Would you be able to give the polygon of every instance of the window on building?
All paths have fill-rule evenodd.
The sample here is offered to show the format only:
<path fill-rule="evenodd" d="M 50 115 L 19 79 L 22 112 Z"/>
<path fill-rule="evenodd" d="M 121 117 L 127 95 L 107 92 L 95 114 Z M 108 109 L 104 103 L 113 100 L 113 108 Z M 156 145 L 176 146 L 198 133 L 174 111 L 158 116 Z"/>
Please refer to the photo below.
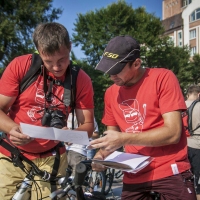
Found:
<path fill-rule="evenodd" d="M 182 47 L 182 31 L 179 31 L 178 34 L 177 40 L 178 44 L 176 44 L 180 47 Z"/>
<path fill-rule="evenodd" d="M 190 31 L 190 39 L 192 39 L 196 38 L 196 29 L 194 29 Z"/>
<path fill-rule="evenodd" d="M 200 8 L 197 9 L 193 12 L 192 13 L 190 16 L 190 22 L 192 22 L 196 20 L 200 19 Z"/>
<path fill-rule="evenodd" d="M 174 26 L 175 22 L 173 21 L 171 21 L 170 25 L 170 29 L 174 28 Z"/>
<path fill-rule="evenodd" d="M 196 46 L 192 47 L 191 47 L 190 51 L 190 55 L 193 56 L 196 54 Z"/>
<path fill-rule="evenodd" d="M 182 7 L 184 7 L 193 2 L 191 1 L 193 0 L 182 0 Z"/>

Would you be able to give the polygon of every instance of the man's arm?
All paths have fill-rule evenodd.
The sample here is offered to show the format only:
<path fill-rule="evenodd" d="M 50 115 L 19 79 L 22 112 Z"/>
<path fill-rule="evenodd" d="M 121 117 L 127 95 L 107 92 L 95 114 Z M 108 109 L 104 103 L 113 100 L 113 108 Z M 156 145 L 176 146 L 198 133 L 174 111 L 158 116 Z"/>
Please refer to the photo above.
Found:
<path fill-rule="evenodd" d="M 29 136 L 25 135 L 21 132 L 21 130 L 20 126 L 13 121 L 13 120 L 8 117 L 6 113 L 7 113 L 9 109 L 16 99 L 16 97 L 10 97 L 2 95 L 0 95 L 0 130 L 4 132 L 9 134 L 10 135 L 10 139 L 13 144 L 18 145 L 22 145 L 26 144 L 31 141 L 31 138 Z"/>
<path fill-rule="evenodd" d="M 179 111 L 171 111 L 173 112 L 169 112 L 162 115 L 164 122 L 163 126 L 156 128 L 140 133 L 122 133 L 118 131 L 114 130 L 116 129 L 115 127 L 111 128 L 111 127 L 106 131 L 103 133 L 107 136 L 91 141 L 90 143 L 92 148 L 101 148 L 101 154 L 105 157 L 120 147 L 126 145 L 145 146 L 152 147 L 163 146 L 171 144 L 175 144 L 179 142 L 181 135 L 182 129 L 182 125 L 181 112 Z"/>
<path fill-rule="evenodd" d="M 92 137 L 91 136 L 92 140 L 100 138 L 99 137 L 99 132 L 93 132 Z"/>
<path fill-rule="evenodd" d="M 94 109 L 76 109 L 76 114 L 77 120 L 79 124 L 79 127 L 75 130 L 87 131 L 88 133 L 88 135 L 89 139 L 92 135 L 94 128 Z"/>

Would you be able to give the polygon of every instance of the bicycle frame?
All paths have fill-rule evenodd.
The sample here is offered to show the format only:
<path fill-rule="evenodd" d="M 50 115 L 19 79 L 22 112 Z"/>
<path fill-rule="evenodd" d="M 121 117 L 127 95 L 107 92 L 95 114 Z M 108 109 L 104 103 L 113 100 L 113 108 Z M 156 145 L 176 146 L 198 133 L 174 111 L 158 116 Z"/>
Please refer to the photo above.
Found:
<path fill-rule="evenodd" d="M 34 180 L 34 176 L 37 175 L 41 177 L 44 181 L 50 181 L 51 178 L 54 178 L 55 182 L 56 181 L 60 179 L 55 177 L 51 177 L 51 174 L 46 171 L 41 170 L 30 160 L 23 155 L 18 148 L 14 147 L 8 143 L 6 142 L 0 137 L 0 145 L 12 153 L 12 161 L 14 165 L 19 167 L 23 171 L 26 173 L 25 167 L 22 161 L 24 161 L 29 164 L 32 168 L 24 179 L 20 187 L 17 191 L 12 198 L 12 200 L 29 200 L 30 198 L 30 191 Z"/>

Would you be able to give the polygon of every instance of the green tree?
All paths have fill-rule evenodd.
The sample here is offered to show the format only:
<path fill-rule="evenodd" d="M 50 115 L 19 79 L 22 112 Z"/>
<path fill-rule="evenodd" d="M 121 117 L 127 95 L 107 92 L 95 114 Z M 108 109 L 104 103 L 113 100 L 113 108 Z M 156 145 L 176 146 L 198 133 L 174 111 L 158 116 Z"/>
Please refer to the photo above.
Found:
<path fill-rule="evenodd" d="M 87 62 L 88 72 L 92 78 L 95 92 L 95 113 L 98 113 L 98 116 L 102 116 L 103 112 L 103 96 L 106 89 L 111 83 L 107 76 L 95 71 L 93 69 L 100 60 L 103 52 L 109 40 L 114 37 L 120 35 L 129 35 L 137 39 L 141 45 L 141 56 L 144 66 L 153 67 L 164 67 L 173 71 L 181 81 L 185 81 L 184 77 L 188 77 L 188 74 L 183 70 L 188 66 L 189 52 L 187 47 L 182 48 L 174 47 L 174 43 L 170 42 L 168 37 L 164 36 L 164 29 L 160 19 L 153 14 L 147 13 L 144 7 L 140 7 L 134 10 L 134 3 L 129 5 L 123 0 L 119 0 L 115 3 L 113 3 L 106 7 L 98 10 L 88 12 L 85 14 L 78 14 L 78 18 L 76 19 L 73 37 L 72 38 L 73 43 L 76 46 L 80 45 L 82 50 L 86 54 L 85 66 Z"/>
<path fill-rule="evenodd" d="M 105 8 L 89 12 L 84 15 L 82 14 L 78 14 L 78 19 L 76 20 L 75 27 L 73 36 L 72 40 L 75 46 L 81 45 L 83 51 L 87 57 L 87 61 L 90 65 L 95 66 L 99 61 L 103 52 L 104 48 L 106 47 L 107 43 L 112 37 L 120 35 L 130 35 L 136 38 L 140 43 L 148 46 L 152 46 L 159 38 L 159 36 L 163 34 L 164 30 L 161 23 L 160 19 L 156 17 L 152 14 L 147 13 L 144 7 L 133 9 L 132 5 L 128 5 L 124 0 L 120 0 L 116 3 L 114 3 Z"/>
<path fill-rule="evenodd" d="M 71 56 L 72 60 L 76 62 L 90 77 L 92 81 L 93 85 L 94 91 L 95 113 L 94 114 L 97 122 L 99 126 L 99 130 L 102 134 L 105 129 L 105 127 L 101 124 L 101 120 L 103 113 L 103 109 L 104 95 L 106 88 L 108 88 L 112 83 L 109 79 L 107 75 L 102 75 L 102 73 L 101 72 L 96 70 L 92 67 L 85 61 L 81 61 L 76 58 L 73 52 L 72 52 Z"/>
<path fill-rule="evenodd" d="M 188 80 L 188 84 L 199 84 L 200 82 L 200 56 L 199 54 L 195 54 L 189 64 L 187 72 L 188 72 L 189 76 Z"/>
<path fill-rule="evenodd" d="M 150 67 L 166 68 L 173 71 L 177 77 L 180 83 L 182 89 L 184 89 L 188 82 L 190 82 L 190 76 L 192 70 L 193 70 L 190 66 L 189 68 L 190 51 L 188 47 L 188 46 L 179 47 L 175 47 L 173 42 L 169 42 L 169 38 L 165 37 L 167 38 L 160 38 L 160 42 L 158 39 L 157 42 L 159 43 L 155 43 L 153 48 L 151 47 L 141 47 L 144 48 L 150 48 L 146 51 L 144 51 L 144 58 L 143 56 L 144 65 Z"/>
<path fill-rule="evenodd" d="M 0 65 L 4 67 L 15 57 L 22 54 L 29 53 L 34 51 L 34 47 L 32 41 L 32 33 L 37 24 L 42 22 L 53 21 L 59 18 L 59 16 L 62 12 L 62 9 L 57 9 L 52 7 L 52 0 L 33 0 L 35 1 L 29 0 L 1 0 L 0 3 Z"/>

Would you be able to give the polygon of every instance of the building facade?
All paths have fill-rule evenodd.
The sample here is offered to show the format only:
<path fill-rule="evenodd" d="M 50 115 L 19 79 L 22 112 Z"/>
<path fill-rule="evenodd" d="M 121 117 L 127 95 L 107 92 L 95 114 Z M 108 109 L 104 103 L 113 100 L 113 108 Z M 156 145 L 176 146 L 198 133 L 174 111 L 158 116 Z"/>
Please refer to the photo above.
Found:
<path fill-rule="evenodd" d="M 175 46 L 183 47 L 181 46 L 186 45 L 190 46 L 191 56 L 195 54 L 200 54 L 200 0 L 163 0 L 162 5 L 162 22 L 165 29 L 165 35 L 168 35 L 174 43 Z"/>

